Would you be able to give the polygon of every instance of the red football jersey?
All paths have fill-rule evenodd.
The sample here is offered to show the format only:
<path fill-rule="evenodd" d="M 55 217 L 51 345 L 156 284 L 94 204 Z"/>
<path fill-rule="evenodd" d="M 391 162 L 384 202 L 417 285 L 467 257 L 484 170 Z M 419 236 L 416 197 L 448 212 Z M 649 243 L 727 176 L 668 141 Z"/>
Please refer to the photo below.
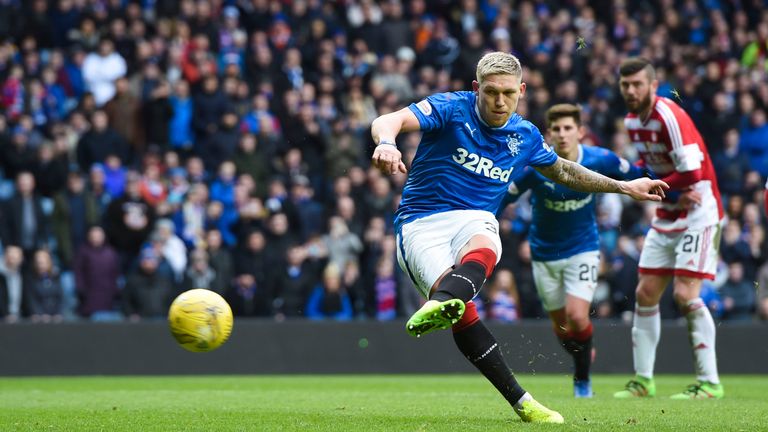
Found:
<path fill-rule="evenodd" d="M 657 96 L 652 111 L 645 123 L 635 114 L 629 113 L 625 119 L 625 125 L 631 142 L 638 151 L 645 165 L 661 179 L 675 172 L 684 173 L 701 170 L 701 180 L 690 186 L 702 195 L 702 203 L 688 210 L 681 208 L 676 199 L 666 198 L 656 210 L 656 215 L 652 223 L 653 227 L 662 232 L 677 232 L 692 228 L 700 228 L 717 224 L 723 219 L 723 209 L 714 169 L 704 141 L 691 119 L 683 109 L 669 99 Z"/>

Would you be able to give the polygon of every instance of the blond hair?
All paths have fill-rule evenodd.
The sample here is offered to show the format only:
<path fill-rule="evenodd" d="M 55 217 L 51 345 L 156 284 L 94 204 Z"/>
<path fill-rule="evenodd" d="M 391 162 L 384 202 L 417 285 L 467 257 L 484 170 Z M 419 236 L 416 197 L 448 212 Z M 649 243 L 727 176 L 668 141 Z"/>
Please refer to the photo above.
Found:
<path fill-rule="evenodd" d="M 476 70 L 476 77 L 478 82 L 482 83 L 487 76 L 497 74 L 506 75 L 510 75 L 518 77 L 522 77 L 522 68 L 519 60 L 513 55 L 503 52 L 491 52 L 483 56 L 478 62 Z"/>

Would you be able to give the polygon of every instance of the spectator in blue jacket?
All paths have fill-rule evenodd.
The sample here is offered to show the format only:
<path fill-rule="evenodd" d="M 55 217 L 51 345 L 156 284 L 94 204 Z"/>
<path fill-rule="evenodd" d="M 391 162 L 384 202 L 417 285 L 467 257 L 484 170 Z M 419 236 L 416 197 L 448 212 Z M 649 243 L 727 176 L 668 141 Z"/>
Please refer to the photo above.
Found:
<path fill-rule="evenodd" d="M 341 272 L 335 265 L 329 264 L 324 271 L 322 283 L 315 287 L 310 296 L 307 304 L 305 313 L 307 318 L 316 320 L 327 319 L 331 319 L 341 321 L 347 321 L 353 319 L 353 310 L 351 301 L 349 296 L 342 284 Z"/>

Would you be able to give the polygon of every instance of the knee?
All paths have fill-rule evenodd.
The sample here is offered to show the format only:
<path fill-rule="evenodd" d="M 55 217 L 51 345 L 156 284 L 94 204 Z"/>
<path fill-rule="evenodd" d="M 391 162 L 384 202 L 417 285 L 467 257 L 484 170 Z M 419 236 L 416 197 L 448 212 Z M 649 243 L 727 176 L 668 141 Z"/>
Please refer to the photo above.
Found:
<path fill-rule="evenodd" d="M 578 310 L 567 310 L 566 313 L 569 326 L 569 330 L 573 332 L 579 332 L 587 328 L 590 322 L 589 315 L 588 311 Z"/>
<path fill-rule="evenodd" d="M 636 300 L 639 305 L 644 306 L 652 306 L 658 304 L 660 295 L 655 289 L 646 284 L 640 283 L 636 290 Z"/>
<path fill-rule="evenodd" d="M 679 306 L 684 307 L 691 301 L 699 297 L 701 282 L 700 280 L 693 280 L 689 278 L 677 278 L 674 282 L 673 295 L 675 301 Z"/>
<path fill-rule="evenodd" d="M 676 284 L 673 292 L 673 296 L 675 303 L 679 306 L 684 306 L 691 300 L 697 297 L 693 295 L 689 289 L 685 287 L 678 288 Z"/>

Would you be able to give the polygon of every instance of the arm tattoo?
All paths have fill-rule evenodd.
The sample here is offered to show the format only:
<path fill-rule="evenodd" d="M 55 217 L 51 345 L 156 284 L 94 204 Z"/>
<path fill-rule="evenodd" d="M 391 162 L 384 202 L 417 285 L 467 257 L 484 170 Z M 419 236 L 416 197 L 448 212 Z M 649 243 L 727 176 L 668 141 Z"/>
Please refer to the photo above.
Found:
<path fill-rule="evenodd" d="M 580 192 L 597 192 L 622 193 L 621 189 L 620 182 L 588 169 L 579 164 L 559 157 L 555 163 L 547 167 L 535 167 L 541 174 L 558 183 Z"/>

